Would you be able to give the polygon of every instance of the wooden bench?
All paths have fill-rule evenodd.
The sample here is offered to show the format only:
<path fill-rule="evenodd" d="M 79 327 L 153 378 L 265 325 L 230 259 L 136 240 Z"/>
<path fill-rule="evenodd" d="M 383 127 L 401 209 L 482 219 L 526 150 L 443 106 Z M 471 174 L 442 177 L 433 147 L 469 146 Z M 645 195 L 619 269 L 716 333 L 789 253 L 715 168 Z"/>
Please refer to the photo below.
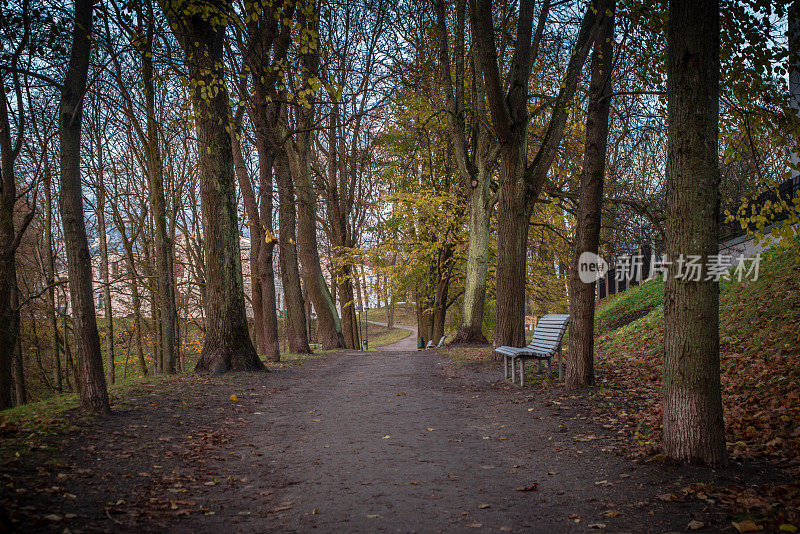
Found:
<path fill-rule="evenodd" d="M 527 359 L 548 360 L 548 370 L 552 371 L 552 358 L 558 353 L 558 372 L 559 380 L 563 380 L 562 349 L 562 339 L 568 325 L 570 315 L 566 314 L 552 314 L 541 317 L 535 329 L 533 338 L 530 344 L 521 348 L 505 346 L 498 347 L 495 351 L 503 355 L 504 359 L 504 377 L 509 379 L 509 361 L 511 365 L 511 379 L 513 384 L 516 371 L 516 362 L 519 361 L 519 369 L 520 385 L 524 385 L 524 361 Z"/>
<path fill-rule="evenodd" d="M 443 335 L 439 342 L 436 348 L 443 347 L 447 336 L 445 335 L 444 337 Z"/>

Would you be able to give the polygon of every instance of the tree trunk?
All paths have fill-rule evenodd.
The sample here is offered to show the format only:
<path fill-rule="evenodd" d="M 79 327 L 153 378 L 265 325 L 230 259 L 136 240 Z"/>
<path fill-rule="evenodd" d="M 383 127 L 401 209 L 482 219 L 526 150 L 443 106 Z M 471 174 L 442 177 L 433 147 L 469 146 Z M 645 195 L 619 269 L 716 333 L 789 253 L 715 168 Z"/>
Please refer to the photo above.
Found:
<path fill-rule="evenodd" d="M 17 281 L 16 266 L 13 273 L 11 305 L 14 312 L 14 330 L 18 333 L 15 337 L 14 356 L 13 375 L 14 393 L 15 405 L 19 406 L 27 402 L 27 398 L 23 359 L 23 354 L 20 331 L 21 318 L 20 317 L 19 289 Z"/>
<path fill-rule="evenodd" d="M 163 180 L 163 168 L 159 142 L 158 126 L 155 107 L 155 88 L 153 78 L 153 70 L 152 55 L 154 19 L 152 2 L 147 2 L 148 14 L 147 37 L 144 41 L 144 47 L 141 57 L 147 121 L 147 156 L 150 198 L 153 221 L 154 245 L 154 262 L 156 266 L 157 298 L 160 321 L 156 324 L 160 334 L 160 353 L 162 365 L 161 371 L 172 374 L 176 372 L 176 364 L 178 357 L 177 318 L 175 298 L 173 265 L 169 258 L 174 254 L 173 246 L 167 235 L 167 224 L 166 203 Z"/>
<path fill-rule="evenodd" d="M 105 212 L 105 187 L 103 183 L 102 164 L 99 164 L 100 172 L 98 178 L 97 203 L 98 230 L 100 242 L 101 266 L 101 272 L 103 288 L 102 292 L 105 315 L 107 335 L 106 344 L 106 379 L 108 384 L 114 384 L 115 380 L 114 330 L 113 325 L 113 314 L 111 298 L 111 287 L 110 280 Z"/>
<path fill-rule="evenodd" d="M 515 143 L 504 144 L 501 149 L 500 186 L 498 210 L 501 220 L 498 226 L 498 242 L 503 245 L 498 247 L 496 280 L 497 288 L 497 299 L 494 346 L 507 346 L 520 347 L 525 345 L 524 318 L 526 281 L 527 241 L 531 208 L 525 200 L 523 181 L 525 143 L 523 139 Z"/>
<path fill-rule="evenodd" d="M 591 66 L 591 76 L 587 114 L 583 168 L 580 177 L 580 199 L 576 219 L 575 242 L 570 275 L 569 297 L 570 301 L 570 338 L 567 362 L 566 385 L 569 390 L 594 384 L 594 339 L 595 281 L 585 284 L 579 277 L 578 264 L 581 253 L 597 254 L 599 245 L 609 114 L 612 90 L 611 75 L 613 59 L 614 17 L 610 16 L 603 20 L 595 41 Z M 614 13 L 616 2 L 612 0 L 609 9 Z"/>
<path fill-rule="evenodd" d="M 721 395 L 719 349 L 719 283 L 706 278 L 704 269 L 699 281 L 676 278 L 679 256 L 698 255 L 705 266 L 710 256 L 718 253 L 719 195 L 718 142 L 719 86 L 719 0 L 669 0 L 669 10 L 667 75 L 668 79 L 668 136 L 666 177 L 667 193 L 667 225 L 666 248 L 671 265 L 665 282 L 664 301 L 663 444 L 665 455 L 675 459 L 711 465 L 723 465 L 727 463 Z"/>
<path fill-rule="evenodd" d="M 280 200 L 279 213 L 279 245 L 280 249 L 279 258 L 286 311 L 284 319 L 287 339 L 290 353 L 312 353 L 309 344 L 304 300 L 301 287 L 295 236 L 296 221 L 294 192 L 287 161 L 285 154 L 281 152 L 275 160 L 274 170 Z"/>
<path fill-rule="evenodd" d="M 110 413 L 93 297 L 91 263 L 85 226 L 80 176 L 80 141 L 82 118 L 82 106 L 86 85 L 91 46 L 89 41 L 92 25 L 92 0 L 76 0 L 73 42 L 68 69 L 61 95 L 60 111 L 61 185 L 60 202 L 68 264 L 69 286 L 80 372 L 80 395 L 82 408 L 102 414 Z"/>
<path fill-rule="evenodd" d="M 273 261 L 273 252 L 277 241 L 272 231 L 273 209 L 273 170 L 274 164 L 270 149 L 268 145 L 267 134 L 263 130 L 256 133 L 259 164 L 259 219 L 262 229 L 263 240 L 259 248 L 258 257 L 258 269 L 259 285 L 261 292 L 262 328 L 262 342 L 264 346 L 263 351 L 268 361 L 276 362 L 280 361 L 276 300 L 275 277 Z"/>
<path fill-rule="evenodd" d="M 296 133 L 296 146 L 290 162 L 297 196 L 297 214 L 299 249 L 306 291 L 315 309 L 317 316 L 317 332 L 323 350 L 340 348 L 345 346 L 341 323 L 336 307 L 322 273 L 316 231 L 316 193 L 313 182 L 311 164 L 311 155 L 312 129 L 314 125 L 314 99 L 311 95 L 307 106 L 300 106 L 298 111 L 297 126 L 300 131 Z M 317 76 L 319 68 L 319 50 L 314 40 L 314 47 L 307 44 L 300 58 L 302 67 L 304 89 L 312 90 L 310 80 Z M 301 34 L 305 35 L 319 32 L 319 3 L 313 2 L 308 6 L 315 11 L 308 16 L 300 17 Z"/>
<path fill-rule="evenodd" d="M 200 182 L 204 240 L 206 245 L 207 327 L 204 345 L 194 372 L 216 375 L 229 371 L 266 371 L 264 365 L 258 357 L 249 335 L 244 300 L 235 187 L 235 179 L 229 130 L 228 97 L 223 68 L 223 44 L 225 33 L 224 21 L 228 15 L 229 6 L 191 1 L 177 12 L 172 10 L 173 4 L 163 0 L 162 5 L 187 58 L 189 77 L 196 84 L 191 92 L 198 143 L 198 172 Z M 221 11 L 214 16 L 203 17 L 187 14 L 187 6 Z"/>
<path fill-rule="evenodd" d="M 47 300 L 46 307 L 47 320 L 50 332 L 50 345 L 53 356 L 53 374 L 56 391 L 62 392 L 62 377 L 60 355 L 60 345 L 58 341 L 58 321 L 56 312 L 55 277 L 54 273 L 55 267 L 55 260 L 53 248 L 52 226 L 53 222 L 52 212 L 53 208 L 52 204 L 51 175 L 48 155 L 46 151 L 43 153 L 44 165 L 45 220 L 44 227 L 45 255 L 45 282 L 47 286 L 46 296 Z"/>
<path fill-rule="evenodd" d="M 321 268 L 316 231 L 316 196 L 311 175 L 309 146 L 310 140 L 309 134 L 306 132 L 298 135 L 307 139 L 300 146 L 292 173 L 297 190 L 297 217 L 299 248 L 302 270 L 306 291 L 317 315 L 318 331 L 323 350 L 345 347 L 341 323 L 334 303 L 324 278 Z M 304 122 L 310 123 L 310 119 Z"/>
<path fill-rule="evenodd" d="M 14 222 L 16 195 L 16 185 L 13 167 L 15 156 L 10 135 L 10 125 L 4 86 L 0 79 L 0 90 L 4 91 L 0 99 L 0 151 L 2 155 L 0 172 L 2 176 L 0 194 L 0 410 L 13 406 L 14 396 L 12 368 L 19 324 L 15 321 L 15 307 L 12 302 L 15 274 L 15 248 L 16 230 Z"/>
<path fill-rule="evenodd" d="M 135 344 L 141 372 L 143 376 L 148 376 L 148 371 L 147 364 L 145 359 L 142 336 L 141 313 L 141 300 L 139 292 L 139 288 L 136 274 L 131 263 L 130 271 L 132 275 L 131 285 Z"/>
<path fill-rule="evenodd" d="M 342 312 L 342 329 L 345 339 L 345 344 L 348 349 L 358 349 L 360 345 L 359 333 L 357 327 L 357 319 L 355 309 L 355 299 L 353 285 L 353 267 L 349 264 L 344 264 L 338 271 L 337 275 L 339 291 L 339 301 Z"/>
<path fill-rule="evenodd" d="M 482 327 L 486 295 L 486 281 L 489 259 L 489 226 L 490 214 L 488 198 L 489 194 L 489 181 L 488 177 L 477 178 L 477 186 L 471 189 L 469 201 L 469 231 L 465 286 L 461 325 L 453 341 L 455 343 L 487 343 L 482 331 Z"/>

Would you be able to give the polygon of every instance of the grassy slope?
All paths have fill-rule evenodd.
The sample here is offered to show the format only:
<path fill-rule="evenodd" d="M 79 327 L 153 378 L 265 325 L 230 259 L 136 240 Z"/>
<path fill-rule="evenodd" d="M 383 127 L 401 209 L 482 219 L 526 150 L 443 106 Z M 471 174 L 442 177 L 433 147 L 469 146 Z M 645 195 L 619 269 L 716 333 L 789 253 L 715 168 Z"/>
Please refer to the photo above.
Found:
<path fill-rule="evenodd" d="M 800 242 L 795 241 L 791 247 L 773 251 L 762 258 L 760 276 L 757 281 L 731 281 L 723 283 L 720 296 L 720 335 L 722 380 L 729 449 L 734 458 L 763 456 L 775 460 L 797 460 L 800 449 L 800 405 L 798 391 L 800 374 Z M 637 401 L 625 415 L 639 444 L 645 446 L 657 444 L 660 438 L 660 405 L 659 392 L 663 346 L 663 282 L 652 281 L 601 302 L 596 313 L 596 353 L 601 384 L 612 388 L 630 400 Z"/>

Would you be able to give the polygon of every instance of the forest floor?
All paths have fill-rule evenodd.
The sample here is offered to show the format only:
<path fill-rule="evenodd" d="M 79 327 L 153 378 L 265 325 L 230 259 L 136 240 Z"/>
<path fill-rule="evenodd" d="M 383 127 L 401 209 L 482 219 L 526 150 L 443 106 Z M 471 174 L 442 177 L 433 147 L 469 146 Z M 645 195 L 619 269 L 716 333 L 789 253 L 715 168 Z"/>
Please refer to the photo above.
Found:
<path fill-rule="evenodd" d="M 6 510 L 0 528 L 30 532 L 83 532 L 116 531 L 146 532 L 381 531 L 426 532 L 443 531 L 652 532 L 683 531 L 689 528 L 735 532 L 749 525 L 697 488 L 755 484 L 782 478 L 779 469 L 755 460 L 724 469 L 702 469 L 643 459 L 633 460 L 622 453 L 621 436 L 597 423 L 597 400 L 588 395 L 567 395 L 560 386 L 515 387 L 503 380 L 497 364 L 456 364 L 437 350 L 416 352 L 340 352 L 261 374 L 229 374 L 220 378 L 178 377 L 143 383 L 115 399 L 113 416 L 87 419 L 74 410 L 42 413 L 0 425 L 0 502 Z"/>

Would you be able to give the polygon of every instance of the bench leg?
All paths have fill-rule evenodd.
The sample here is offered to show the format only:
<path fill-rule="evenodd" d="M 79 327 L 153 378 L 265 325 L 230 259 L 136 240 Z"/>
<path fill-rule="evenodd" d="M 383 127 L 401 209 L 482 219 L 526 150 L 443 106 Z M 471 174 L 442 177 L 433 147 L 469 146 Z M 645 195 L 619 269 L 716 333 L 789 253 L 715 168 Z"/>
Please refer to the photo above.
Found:
<path fill-rule="evenodd" d="M 504 360 L 504 379 L 507 379 L 508 377 L 508 356 L 504 354 L 503 356 Z"/>
<path fill-rule="evenodd" d="M 562 352 L 561 348 L 559 345 L 558 358 L 558 369 L 559 381 L 563 383 L 563 369 Z"/>
<path fill-rule="evenodd" d="M 524 360 L 523 358 L 519 358 L 520 364 L 519 374 L 520 378 L 520 387 L 524 386 Z"/>
<path fill-rule="evenodd" d="M 552 370 L 552 357 L 548 358 L 548 374 L 549 378 L 552 378 L 553 373 Z"/>

